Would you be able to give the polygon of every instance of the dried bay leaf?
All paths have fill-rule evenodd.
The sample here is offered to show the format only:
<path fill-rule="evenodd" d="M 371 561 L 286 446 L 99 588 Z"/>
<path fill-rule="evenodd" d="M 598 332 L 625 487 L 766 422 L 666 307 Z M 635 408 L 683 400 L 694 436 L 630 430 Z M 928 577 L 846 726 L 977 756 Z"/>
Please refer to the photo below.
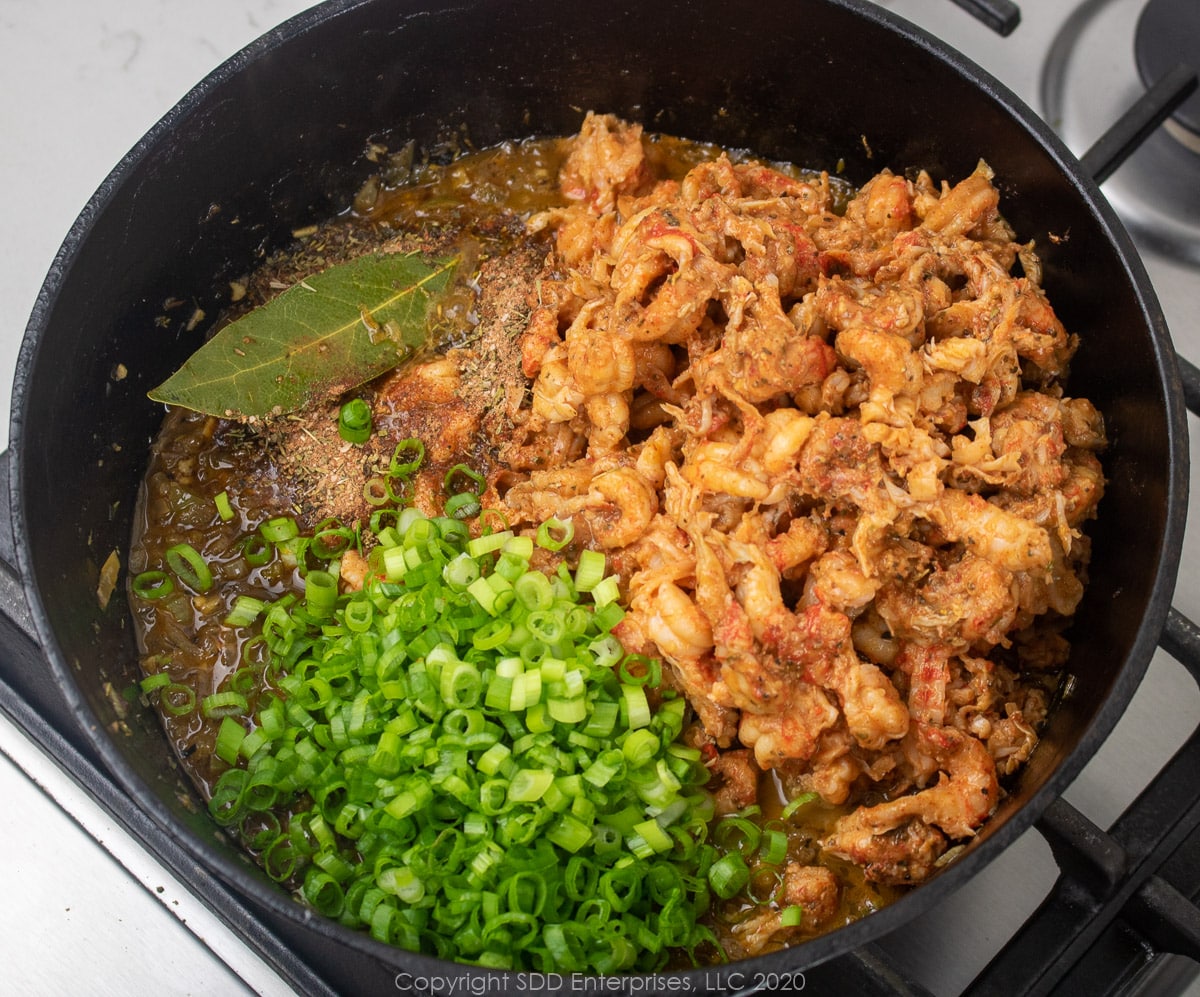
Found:
<path fill-rule="evenodd" d="M 429 310 L 448 287 L 460 260 L 459 256 L 433 258 L 416 253 L 377 253 L 359 257 L 312 275 L 220 330 L 188 359 L 178 371 L 148 394 L 152 400 L 224 417 L 261 417 L 296 411 L 319 400 L 341 394 L 395 367 L 401 360 L 426 344 L 430 333 Z"/>

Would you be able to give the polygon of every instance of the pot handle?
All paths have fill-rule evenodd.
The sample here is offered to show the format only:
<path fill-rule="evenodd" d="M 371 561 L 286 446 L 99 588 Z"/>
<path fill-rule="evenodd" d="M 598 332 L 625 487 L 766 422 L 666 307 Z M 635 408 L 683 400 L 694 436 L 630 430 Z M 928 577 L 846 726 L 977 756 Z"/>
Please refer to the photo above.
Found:
<path fill-rule="evenodd" d="M 953 0 L 954 3 L 1001 36 L 1006 37 L 1019 25 L 1021 15 L 1019 7 L 1009 0 Z"/>
<path fill-rule="evenodd" d="M 23 584 L 16 566 L 17 561 L 13 520 L 12 499 L 10 487 L 11 455 L 9 451 L 0 452 L 0 613 L 15 625 L 34 642 L 39 643 L 25 597 Z"/>

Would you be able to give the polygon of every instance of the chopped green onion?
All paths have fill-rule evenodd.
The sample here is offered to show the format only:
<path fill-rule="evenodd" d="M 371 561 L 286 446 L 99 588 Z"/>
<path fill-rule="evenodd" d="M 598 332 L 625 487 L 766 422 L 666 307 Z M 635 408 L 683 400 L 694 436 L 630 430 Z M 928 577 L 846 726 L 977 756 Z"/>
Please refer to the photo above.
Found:
<path fill-rule="evenodd" d="M 547 701 L 546 708 L 549 715 L 556 723 L 573 725 L 583 722 L 587 716 L 587 704 L 583 697 L 578 697 L 571 699 L 552 698 Z"/>
<path fill-rule="evenodd" d="M 482 690 L 483 679 L 476 666 L 464 661 L 458 661 L 443 666 L 440 689 L 442 700 L 449 706 L 459 709 L 475 705 L 478 701 Z"/>
<path fill-rule="evenodd" d="M 385 490 L 386 501 L 399 505 L 404 504 L 411 500 L 414 490 L 414 486 L 411 478 L 405 475 L 390 475 L 383 478 Z"/>
<path fill-rule="evenodd" d="M 651 721 L 651 713 L 643 686 L 626 684 L 621 686 L 622 694 L 622 712 L 625 716 L 627 726 L 632 730 L 648 726 Z"/>
<path fill-rule="evenodd" d="M 211 718 L 219 718 L 245 714 L 248 705 L 246 697 L 239 693 L 230 691 L 215 693 L 205 697 L 201 701 L 201 710 L 204 716 Z"/>
<path fill-rule="evenodd" d="M 453 466 L 445 475 L 443 481 L 443 488 L 449 494 L 471 494 L 477 497 L 482 494 L 486 486 L 486 479 L 467 465 L 461 463 Z M 457 478 L 466 478 L 473 487 L 461 490 L 457 482 Z"/>
<path fill-rule="evenodd" d="M 764 829 L 760 851 L 760 858 L 763 863 L 769 865 L 781 865 L 787 856 L 788 840 L 786 835 L 783 831 L 776 829 Z"/>
<path fill-rule="evenodd" d="M 167 713 L 173 716 L 181 716 L 191 713 L 196 707 L 196 694 L 189 686 L 179 683 L 171 682 L 159 690 L 159 706 Z"/>
<path fill-rule="evenodd" d="M 598 788 L 603 789 L 615 778 L 623 776 L 626 768 L 624 756 L 619 750 L 610 750 L 604 752 L 587 767 L 582 774 L 585 780 Z"/>
<path fill-rule="evenodd" d="M 140 688 L 143 693 L 148 693 L 157 689 L 160 689 L 171 684 L 172 680 L 168 674 L 164 672 L 160 672 L 144 677 L 140 682 Z"/>
<path fill-rule="evenodd" d="M 240 667 L 227 680 L 230 689 L 244 695 L 249 695 L 255 688 L 258 678 L 254 670 L 248 667 Z"/>
<path fill-rule="evenodd" d="M 607 634 L 625 617 L 625 610 L 616 602 L 611 602 L 606 605 L 597 609 L 594 615 L 597 628 L 602 633 Z"/>
<path fill-rule="evenodd" d="M 582 850 L 592 838 L 592 832 L 588 825 L 570 814 L 564 814 L 546 832 L 548 840 L 574 855 Z"/>
<path fill-rule="evenodd" d="M 554 772 L 543 769 L 527 769 L 523 768 L 518 770 L 509 784 L 508 791 L 508 800 L 515 803 L 529 803 L 538 801 L 543 797 L 554 779 Z"/>
<path fill-rule="evenodd" d="M 468 554 L 464 552 L 447 562 L 442 571 L 442 577 L 451 588 L 458 590 L 465 589 L 480 576 L 480 568 L 478 562 Z"/>
<path fill-rule="evenodd" d="M 165 554 L 168 565 L 179 580 L 197 592 L 206 593 L 211 589 L 214 580 L 211 570 L 200 554 L 189 543 L 181 543 L 168 548 Z"/>
<path fill-rule="evenodd" d="M 708 880 L 715 893 L 723 899 L 730 899 L 742 890 L 750 880 L 750 871 L 740 853 L 732 852 L 721 856 L 708 870 Z"/>
<path fill-rule="evenodd" d="M 795 927 L 803 924 L 804 914 L 804 908 L 798 905 L 791 905 L 781 910 L 780 915 L 779 922 L 782 927 Z"/>
<path fill-rule="evenodd" d="M 601 607 L 615 603 L 619 598 L 619 584 L 616 576 L 609 576 L 596 583 L 592 590 L 592 596 L 596 606 Z"/>
<path fill-rule="evenodd" d="M 394 528 L 400 514 L 399 510 L 392 508 L 374 509 L 368 521 L 369 528 L 373 533 L 378 534 L 387 526 L 391 525 Z M 385 516 L 391 520 L 390 524 L 384 522 Z"/>
<path fill-rule="evenodd" d="M 713 808 L 700 753 L 680 743 L 686 701 L 646 692 L 661 685 L 660 663 L 624 653 L 612 630 L 623 616 L 602 554 L 586 551 L 575 569 L 546 573 L 531 566 L 536 544 L 484 515 L 477 537 L 451 515 L 429 519 L 407 508 L 372 517 L 371 571 L 360 590 L 338 591 L 337 557 L 358 535 L 327 522 L 305 537 L 289 516 L 269 520 L 257 533 L 264 547 L 296 562 L 304 588 L 265 605 L 236 602 L 228 618 L 262 625 L 247 666 L 201 704 L 204 716 L 218 720 L 216 756 L 231 767 L 215 782 L 209 808 L 215 820 L 252 836 L 268 876 L 290 885 L 309 906 L 386 942 L 481 966 L 537 971 L 656 972 L 674 949 L 690 951 L 713 940 L 698 920 L 711 896 L 736 885 L 738 873 L 705 837 Z M 422 461 L 425 448 L 405 440 L 388 466 L 387 492 L 400 486 Z M 555 521 L 537 532 L 543 551 L 571 542 L 572 524 Z M 484 481 L 458 468 L 446 484 L 467 495 Z M 164 697 L 175 683 L 158 675 L 143 680 L 143 691 Z M 257 822 L 257 813 L 280 814 L 277 828 Z"/>
<path fill-rule="evenodd" d="M 618 663 L 624 657 L 624 650 L 618 639 L 610 634 L 605 634 L 605 636 L 595 639 L 588 644 L 587 650 L 592 656 L 597 667 L 608 668 Z"/>
<path fill-rule="evenodd" d="M 467 519 L 477 516 L 482 506 L 477 495 L 469 492 L 456 493 L 446 500 L 444 510 L 446 516 L 461 519 Z"/>
<path fill-rule="evenodd" d="M 636 654 L 628 654 L 621 660 L 618 670 L 618 676 L 623 683 L 630 685 L 646 685 L 657 686 L 661 680 L 661 663 L 658 659 Z"/>
<path fill-rule="evenodd" d="M 537 530 L 536 541 L 539 546 L 545 549 L 556 552 L 563 549 L 574 537 L 574 526 L 573 521 L 569 520 L 564 521 L 552 516 L 542 523 Z"/>
<path fill-rule="evenodd" d="M 398 897 L 407 904 L 418 904 L 425 894 L 425 887 L 422 881 L 410 866 L 386 868 L 376 877 L 376 881 L 381 889 Z"/>
<path fill-rule="evenodd" d="M 603 579 L 607 564 L 605 555 L 597 551 L 586 549 L 580 552 L 574 582 L 578 592 L 591 592 Z"/>
<path fill-rule="evenodd" d="M 414 438 L 409 438 L 397 443 L 389 467 L 389 475 L 394 477 L 401 476 L 409 476 L 419 469 L 425 455 L 425 446 L 421 440 Z"/>
<path fill-rule="evenodd" d="M 246 731 L 242 724 L 230 716 L 224 716 L 218 731 L 214 745 L 214 753 L 221 759 L 231 765 L 236 763 L 239 755 L 239 749 L 246 736 Z"/>
<path fill-rule="evenodd" d="M 591 716 L 583 729 L 582 733 L 586 736 L 601 738 L 608 738 L 613 734 L 620 716 L 620 706 L 616 701 L 606 700 L 601 700 L 594 703 Z"/>
<path fill-rule="evenodd" d="M 337 578 L 325 570 L 310 570 L 305 577 L 305 600 L 308 611 L 317 619 L 324 619 L 332 616 L 337 596 L 338 586 Z"/>
<path fill-rule="evenodd" d="M 259 530 L 264 539 L 273 544 L 279 544 L 297 538 L 299 534 L 299 526 L 292 517 L 275 517 L 261 524 Z"/>
<path fill-rule="evenodd" d="M 223 522 L 228 522 L 234 518 L 235 513 L 232 507 L 227 491 L 223 490 L 214 497 L 214 504 L 217 510 L 219 518 Z"/>
<path fill-rule="evenodd" d="M 798 810 L 819 799 L 819 794 L 815 792 L 807 792 L 799 795 L 792 799 L 784 808 L 780 814 L 780 820 L 787 822 Z"/>
<path fill-rule="evenodd" d="M 501 607 L 497 604 L 496 593 L 486 577 L 480 577 L 467 586 L 467 590 L 485 611 L 493 616 L 497 615 Z"/>
<path fill-rule="evenodd" d="M 527 570 L 514 581 L 514 591 L 517 598 L 525 608 L 531 611 L 546 611 L 554 604 L 554 592 L 549 580 L 542 572 L 535 570 Z"/>
<path fill-rule="evenodd" d="M 336 520 L 328 520 L 315 530 L 312 539 L 309 550 L 319 559 L 329 561 L 338 557 L 347 550 L 355 540 L 355 531 L 343 526 L 337 525 Z"/>
<path fill-rule="evenodd" d="M 247 535 L 241 542 L 242 555 L 251 567 L 258 567 L 264 565 L 270 561 L 273 552 L 270 543 L 259 533 Z"/>
<path fill-rule="evenodd" d="M 527 563 L 533 557 L 535 546 L 532 538 L 526 535 L 515 535 L 508 539 L 502 548 L 504 552 L 522 560 Z"/>
<path fill-rule="evenodd" d="M 511 584 L 516 582 L 528 571 L 528 559 L 512 552 L 507 549 L 513 541 L 509 541 L 502 552 L 493 569 L 495 574 L 502 577 Z"/>
<path fill-rule="evenodd" d="M 333 877 L 316 866 L 311 866 L 306 873 L 302 892 L 308 902 L 318 911 L 328 917 L 335 918 L 339 916 L 344 908 L 345 898 L 343 889 Z"/>
<path fill-rule="evenodd" d="M 171 594 L 175 588 L 174 581 L 165 571 L 157 570 L 151 570 L 139 573 L 132 580 L 131 585 L 133 593 L 140 598 L 148 600 L 155 600 L 163 598 Z"/>
<path fill-rule="evenodd" d="M 383 506 L 392 500 L 387 483 L 384 478 L 377 476 L 368 479 L 364 484 L 362 494 L 365 501 L 369 504 L 376 507 Z"/>
<path fill-rule="evenodd" d="M 369 404 L 360 398 L 354 398 L 342 405 L 339 412 L 338 423 L 338 432 L 342 439 L 355 444 L 365 443 L 370 437 L 372 433 L 372 413 Z"/>
<path fill-rule="evenodd" d="M 640 767 L 648 763 L 656 756 L 661 745 L 659 737 L 649 729 L 643 728 L 634 731 L 627 737 L 622 750 L 629 765 L 635 768 Z"/>
<path fill-rule="evenodd" d="M 650 854 L 659 853 L 670 851 L 674 844 L 673 839 L 663 829 L 657 820 L 652 819 L 640 822 L 634 826 L 631 839 L 636 841 L 640 847 L 646 850 L 640 857 L 646 857 Z M 638 847 L 633 850 L 638 854 Z"/>
<path fill-rule="evenodd" d="M 240 768 L 231 768 L 222 774 L 214 785 L 209 804 L 210 813 L 219 824 L 227 826 L 237 823 L 244 813 L 244 801 L 245 791 L 249 778 L 248 772 Z"/>
<path fill-rule="evenodd" d="M 229 627 L 245 627 L 254 622 L 267 606 L 264 601 L 244 594 L 238 596 L 234 604 L 224 621 Z"/>
<path fill-rule="evenodd" d="M 752 852 L 759 847 L 762 835 L 761 828 L 748 818 L 730 814 L 720 821 L 714 834 L 714 842 L 722 849 L 728 851 L 736 850 L 744 854 Z"/>
<path fill-rule="evenodd" d="M 507 541 L 513 537 L 512 531 L 507 530 L 480 535 L 467 543 L 467 553 L 473 558 L 480 558 L 484 555 L 501 549 Z"/>

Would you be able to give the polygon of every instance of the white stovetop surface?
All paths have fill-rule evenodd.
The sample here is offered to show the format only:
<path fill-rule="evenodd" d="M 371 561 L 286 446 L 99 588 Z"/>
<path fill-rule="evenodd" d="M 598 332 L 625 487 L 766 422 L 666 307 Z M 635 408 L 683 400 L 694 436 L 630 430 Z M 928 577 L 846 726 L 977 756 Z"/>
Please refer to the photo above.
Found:
<path fill-rule="evenodd" d="M 0 440 L 7 440 L 10 383 L 25 322 L 56 250 L 80 210 L 111 168 L 157 119 L 212 68 L 265 31 L 312 4 L 300 0 L 0 0 L 0 303 Z M 130 839 L 31 743 L 0 715 L 0 877 L 9 900 L 0 907 L 0 961 L 6 992 L 23 993 L 286 994 L 288 989 L 265 964 Z M 1191 730 L 1198 696 L 1189 680 L 1160 651 L 1123 727 L 1139 734 L 1118 732 L 1066 795 L 1088 816 L 1105 826 L 1128 804 L 1137 789 L 1122 789 L 1122 776 L 1155 770 Z M 1040 50 L 1073 0 L 1026 0 L 1019 34 L 1004 41 L 991 34 L 945 0 L 878 0 L 965 51 L 1034 105 L 1040 59 L 1027 48 Z M 936 965 L 948 958 L 942 928 L 979 906 L 997 908 L 996 932 L 1023 919 L 1056 874 L 1043 842 L 1031 833 L 937 911 L 904 943 L 915 951 L 917 964 Z M 1192 285 L 1165 266 L 1153 271 L 1173 330 L 1177 303 Z M 969 961 L 957 974 L 929 973 L 934 991 L 954 994 L 974 975 Z M 1200 599 L 1190 578 L 1183 582 L 1175 605 L 1197 618 Z M 1149 730 L 1162 737 L 1148 747 L 1141 732 Z M 1020 878 L 1022 890 L 1004 889 Z"/>

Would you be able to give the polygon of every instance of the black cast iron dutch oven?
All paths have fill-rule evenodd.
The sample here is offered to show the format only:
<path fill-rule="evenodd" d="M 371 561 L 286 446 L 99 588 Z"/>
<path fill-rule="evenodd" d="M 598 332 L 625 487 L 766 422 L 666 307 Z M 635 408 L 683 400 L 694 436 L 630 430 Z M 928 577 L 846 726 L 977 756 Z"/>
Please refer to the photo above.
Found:
<path fill-rule="evenodd" d="M 391 989 L 397 973 L 432 976 L 456 967 L 388 948 L 305 911 L 219 836 L 192 788 L 181 784 L 157 719 L 135 704 L 118 734 L 111 693 L 138 678 L 135 646 L 121 589 L 105 610 L 96 599 L 98 569 L 111 550 L 126 550 L 137 485 L 162 412 L 145 395 L 197 347 L 205 330 L 156 322 L 168 298 L 191 301 L 215 316 L 231 280 L 300 227 L 337 213 L 374 167 L 363 155 L 370 141 L 431 149 L 456 136 L 481 147 L 506 138 L 573 132 L 586 109 L 613 112 L 656 130 L 754 150 L 760 155 L 833 169 L 860 183 L 882 168 L 926 167 L 936 178 L 961 179 L 984 157 L 997 172 L 1004 212 L 1023 238 L 1035 238 L 1045 266 L 1044 283 L 1065 325 L 1083 337 L 1069 386 L 1103 410 L 1112 442 L 1104 460 L 1110 483 L 1094 536 L 1090 582 L 1071 634 L 1074 685 L 1012 793 L 962 858 L 892 907 L 816 941 L 741 964 L 756 973 L 802 970 L 869 941 L 935 903 L 1015 840 L 1072 780 L 1114 725 L 1144 673 L 1169 606 L 1182 538 L 1187 486 L 1186 427 L 1177 371 L 1165 324 L 1141 263 L 1110 207 L 1054 135 L 1002 86 L 928 36 L 859 0 L 764 0 L 740 6 L 714 0 L 566 4 L 559 0 L 336 0 L 288 21 L 205 79 L 130 152 L 94 196 L 68 236 L 37 300 L 16 372 L 11 446 L 14 523 L 20 572 L 41 648 L 82 728 L 133 801 L 200 863 L 263 909 L 321 937 L 344 957 L 329 973 L 343 987 Z M 677 982 L 695 992 L 720 986 L 721 977 L 694 970 Z"/>

